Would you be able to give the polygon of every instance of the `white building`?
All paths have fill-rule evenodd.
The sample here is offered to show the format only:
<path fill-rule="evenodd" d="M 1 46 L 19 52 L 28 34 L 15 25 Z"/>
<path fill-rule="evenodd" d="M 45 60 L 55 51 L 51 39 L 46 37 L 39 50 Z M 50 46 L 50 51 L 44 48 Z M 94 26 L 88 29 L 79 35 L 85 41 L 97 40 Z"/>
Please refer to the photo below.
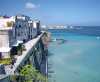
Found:
<path fill-rule="evenodd" d="M 37 34 L 38 36 L 41 32 L 40 21 L 36 20 L 33 22 L 33 27 L 36 28 L 37 28 Z"/>
<path fill-rule="evenodd" d="M 39 30 L 35 27 L 34 26 L 34 21 L 28 21 L 29 25 L 29 39 L 35 38 L 37 34 L 37 30 Z"/>
<path fill-rule="evenodd" d="M 32 21 L 30 18 L 30 17 L 23 15 L 16 15 L 18 16 L 14 16 L 7 18 L 0 18 L 0 58 L 9 58 L 10 56 L 10 51 L 13 45 L 19 44 L 16 42 L 21 41 L 26 42 L 35 37 L 39 34 L 40 34 L 40 21 Z"/>
<path fill-rule="evenodd" d="M 24 41 L 22 40 L 27 41 L 28 41 L 28 35 L 29 37 L 28 31 L 29 33 L 29 29 L 28 26 L 29 28 L 28 21 L 31 19 L 27 16 L 22 15 L 19 15 L 15 16 L 15 21 L 16 19 L 15 24 L 15 32 L 16 40 Z"/>
<path fill-rule="evenodd" d="M 40 27 L 40 21 L 36 20 L 31 20 L 30 17 L 22 15 L 18 15 L 16 16 L 15 27 L 16 27 L 15 30 L 15 35 L 17 40 L 25 41 L 29 41 L 28 40 L 33 38 L 38 34 L 40 34 L 40 30 L 41 32 Z"/>
<path fill-rule="evenodd" d="M 10 49 L 12 48 L 10 48 L 13 44 L 15 42 L 15 38 L 13 33 L 14 29 L 13 25 L 15 20 L 14 19 L 13 17 L 9 18 L 1 18 L 0 21 L 0 58 L 9 58 L 10 56 Z"/>

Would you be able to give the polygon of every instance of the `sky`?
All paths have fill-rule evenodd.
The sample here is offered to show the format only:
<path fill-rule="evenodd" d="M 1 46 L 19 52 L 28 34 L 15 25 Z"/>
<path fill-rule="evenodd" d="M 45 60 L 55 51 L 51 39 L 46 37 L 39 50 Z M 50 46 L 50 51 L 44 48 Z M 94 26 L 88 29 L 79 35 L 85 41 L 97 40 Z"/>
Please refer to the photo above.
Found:
<path fill-rule="evenodd" d="M 37 18 L 42 22 L 40 23 L 44 24 L 48 25 L 46 24 L 53 25 L 57 24 L 61 25 L 59 24 L 67 25 L 65 24 L 74 25 L 100 25 L 100 0 L 0 0 L 0 15 L 6 15 L 10 16 L 18 14 L 24 14 L 33 18 Z"/>

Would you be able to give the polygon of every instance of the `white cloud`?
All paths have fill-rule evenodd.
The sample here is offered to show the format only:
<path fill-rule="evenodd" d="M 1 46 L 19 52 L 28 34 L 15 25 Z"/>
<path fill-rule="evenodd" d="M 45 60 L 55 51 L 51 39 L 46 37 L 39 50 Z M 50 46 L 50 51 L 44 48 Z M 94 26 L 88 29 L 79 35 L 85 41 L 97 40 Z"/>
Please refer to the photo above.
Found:
<path fill-rule="evenodd" d="M 37 5 L 33 3 L 29 2 L 27 2 L 25 6 L 27 9 L 36 9 L 36 8 L 41 6 L 39 5 Z"/>

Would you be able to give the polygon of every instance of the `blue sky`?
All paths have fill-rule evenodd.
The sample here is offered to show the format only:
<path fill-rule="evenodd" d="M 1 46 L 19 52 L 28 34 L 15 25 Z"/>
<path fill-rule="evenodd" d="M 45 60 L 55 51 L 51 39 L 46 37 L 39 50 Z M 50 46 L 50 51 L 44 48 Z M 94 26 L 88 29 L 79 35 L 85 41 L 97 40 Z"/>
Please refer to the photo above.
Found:
<path fill-rule="evenodd" d="M 43 24 L 64 24 L 81 25 L 100 25 L 100 0 L 0 0 L 0 13 L 1 15 L 6 14 L 12 16 L 10 15 L 15 15 L 20 13 L 23 14 L 27 15 L 33 18 L 36 18 L 40 19 Z"/>

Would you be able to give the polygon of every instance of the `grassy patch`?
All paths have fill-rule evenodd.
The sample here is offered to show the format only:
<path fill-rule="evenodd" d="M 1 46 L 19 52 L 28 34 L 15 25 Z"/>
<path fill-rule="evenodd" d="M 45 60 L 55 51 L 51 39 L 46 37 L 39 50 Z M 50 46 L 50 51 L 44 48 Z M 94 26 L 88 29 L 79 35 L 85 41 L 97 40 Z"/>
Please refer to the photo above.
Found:
<path fill-rule="evenodd" d="M 7 65 L 11 64 L 11 58 L 6 58 L 4 59 L 0 59 L 0 64 L 4 64 Z"/>

